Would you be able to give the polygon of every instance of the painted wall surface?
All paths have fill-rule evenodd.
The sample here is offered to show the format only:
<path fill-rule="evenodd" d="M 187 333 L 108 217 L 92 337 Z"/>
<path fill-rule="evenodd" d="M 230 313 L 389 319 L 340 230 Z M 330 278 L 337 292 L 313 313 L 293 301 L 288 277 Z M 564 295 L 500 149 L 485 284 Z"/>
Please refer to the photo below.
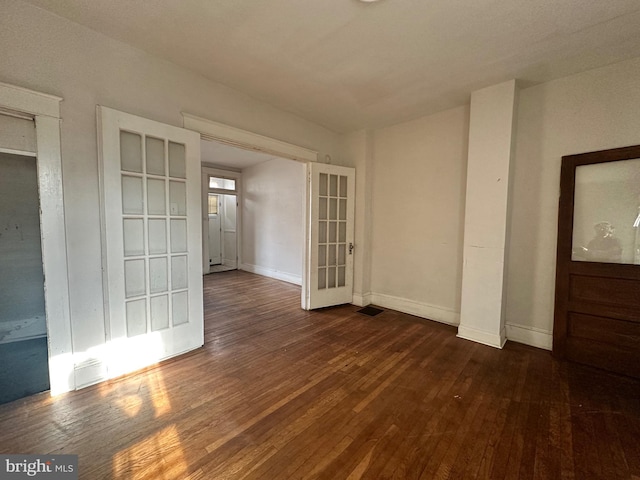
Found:
<path fill-rule="evenodd" d="M 302 276 L 304 245 L 305 170 L 303 163 L 276 158 L 243 170 L 242 185 L 242 269 L 300 284 Z"/>
<path fill-rule="evenodd" d="M 371 288 L 374 302 L 449 323 L 458 323 L 459 314 L 462 264 L 462 250 L 469 115 L 469 107 L 463 106 L 406 123 L 375 131 L 373 142 L 372 238 L 372 263 Z"/>
<path fill-rule="evenodd" d="M 640 58 L 638 58 L 521 90 L 517 118 L 517 137 L 513 170 L 513 193 L 508 261 L 506 318 L 508 338 L 514 338 L 513 331 L 517 331 L 519 340 L 534 340 L 541 346 L 550 348 L 553 323 L 559 184 L 561 156 L 631 145 L 640 143 Z"/>
<path fill-rule="evenodd" d="M 0 343 L 38 336 L 46 335 L 44 291 L 44 279 L 42 263 L 39 208 L 38 184 L 35 158 L 9 154 L 0 153 L 0 273 L 0 339 Z"/>
<path fill-rule="evenodd" d="M 355 247 L 354 254 L 354 303 L 361 306 L 371 304 L 371 257 L 372 235 L 371 227 L 372 221 L 371 215 L 373 170 L 373 132 L 366 130 L 362 130 L 350 134 L 344 135 L 342 139 L 342 156 L 338 161 L 340 165 L 356 168 L 354 243 Z"/>
<path fill-rule="evenodd" d="M 72 323 L 74 352 L 80 354 L 86 353 L 86 362 L 91 362 L 95 351 L 105 340 L 100 234 L 96 118 L 96 105 L 103 105 L 173 125 L 181 125 L 183 111 L 319 151 L 322 159 L 326 154 L 333 155 L 338 137 L 332 132 L 184 69 L 42 10 L 15 0 L 4 0 L 0 20 L 0 81 L 64 97 L 61 107 L 61 135 L 66 224 L 69 258 L 70 311 Z"/>

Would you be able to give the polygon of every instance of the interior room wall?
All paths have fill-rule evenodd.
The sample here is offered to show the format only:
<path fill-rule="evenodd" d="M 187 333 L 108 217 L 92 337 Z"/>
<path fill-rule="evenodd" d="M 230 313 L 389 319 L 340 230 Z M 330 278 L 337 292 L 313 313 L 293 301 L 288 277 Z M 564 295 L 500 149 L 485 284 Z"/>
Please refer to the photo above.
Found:
<path fill-rule="evenodd" d="M 354 274 L 353 283 L 354 303 L 361 306 L 371 304 L 371 248 L 373 241 L 371 227 L 371 204 L 372 199 L 371 195 L 373 175 L 373 147 L 372 143 L 373 133 L 369 130 L 361 130 L 343 136 L 341 143 L 342 150 L 341 157 L 338 161 L 341 165 L 356 168 L 355 190 L 356 200 L 355 205 L 354 248 Z"/>
<path fill-rule="evenodd" d="M 61 107 L 61 135 L 66 224 L 69 258 L 70 313 L 72 323 L 74 355 L 77 363 L 91 369 L 99 361 L 105 340 L 100 233 L 96 119 L 96 105 L 103 105 L 173 125 L 182 126 L 181 112 L 186 112 L 318 151 L 321 157 L 334 155 L 338 136 L 322 127 L 258 101 L 242 93 L 210 81 L 199 75 L 50 13 L 17 0 L 5 0 L 2 5 L 0 20 L 0 81 L 64 97 Z M 100 380 L 90 372 L 80 384 Z"/>
<path fill-rule="evenodd" d="M 518 110 L 515 155 L 512 166 L 514 170 L 512 198 L 511 239 L 508 254 L 507 291 L 507 338 L 551 349 L 554 301 L 558 203 L 561 156 L 631 145 L 640 143 L 640 58 L 630 60 L 521 90 Z"/>
<path fill-rule="evenodd" d="M 302 281 L 304 246 L 305 237 L 304 230 L 305 180 L 305 169 L 304 164 L 290 160 L 276 158 L 242 170 L 242 242 L 241 269 L 268 276 L 300 285 Z"/>
<path fill-rule="evenodd" d="M 371 283 L 372 303 L 452 324 L 459 323 L 467 150 L 468 144 L 469 107 L 463 106 L 373 132 L 373 154 Z"/>

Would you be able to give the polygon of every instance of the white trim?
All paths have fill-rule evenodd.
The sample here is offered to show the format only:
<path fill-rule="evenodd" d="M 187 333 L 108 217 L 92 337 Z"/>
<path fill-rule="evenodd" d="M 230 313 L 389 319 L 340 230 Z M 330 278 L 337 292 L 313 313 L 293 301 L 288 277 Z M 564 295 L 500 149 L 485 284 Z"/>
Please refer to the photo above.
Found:
<path fill-rule="evenodd" d="M 250 264 L 246 264 L 242 263 L 238 268 L 241 270 L 260 275 L 272 278 L 290 283 L 301 286 L 302 284 L 302 276 L 289 273 L 265 267 Z"/>
<path fill-rule="evenodd" d="M 63 99 L 59 97 L 0 82 L 0 107 L 9 109 L 21 113 L 27 113 L 32 115 L 45 116 L 60 118 L 60 111 L 59 104 Z"/>
<path fill-rule="evenodd" d="M 305 310 L 309 310 L 310 294 L 310 286 L 311 282 L 308 281 L 309 275 L 309 266 L 311 255 L 311 168 L 310 163 L 304 163 L 304 196 L 305 194 L 303 209 L 303 231 L 304 239 L 302 265 L 301 304 L 301 308 Z"/>
<path fill-rule="evenodd" d="M 316 162 L 318 157 L 318 152 L 302 147 L 251 132 L 226 125 L 183 112 L 183 127 L 200 133 L 204 138 L 217 141 L 246 149 L 259 151 L 294 160 L 299 161 L 308 162 L 306 161 Z"/>
<path fill-rule="evenodd" d="M 551 351 L 552 350 L 553 338 L 552 332 L 538 328 L 532 327 L 509 323 L 506 323 L 506 335 L 508 340 Z"/>
<path fill-rule="evenodd" d="M 457 337 L 490 346 L 496 348 L 502 349 L 507 340 L 504 329 L 498 334 L 491 333 L 472 328 L 464 325 L 459 325 Z"/>
<path fill-rule="evenodd" d="M 384 294 L 374 293 L 370 293 L 370 299 L 372 304 L 406 313 L 442 323 L 457 326 L 459 323 L 460 313 L 445 307 L 437 306 L 404 298 Z"/>
<path fill-rule="evenodd" d="M 0 83 L 0 108 L 9 109 L 19 113 L 26 113 L 34 116 L 36 128 L 38 180 L 41 214 L 41 235 L 45 298 L 45 311 L 47 324 L 50 385 L 50 393 L 54 395 L 75 389 L 74 363 L 72 344 L 72 329 L 70 316 L 68 274 L 67 250 L 62 179 L 62 168 L 60 138 L 60 102 L 63 98 L 29 90 L 21 87 Z"/>
<path fill-rule="evenodd" d="M 364 294 L 360 294 L 354 293 L 353 296 L 352 304 L 353 304 L 357 306 L 364 307 L 371 304 L 372 303 L 371 298 L 372 294 L 369 292 Z"/>

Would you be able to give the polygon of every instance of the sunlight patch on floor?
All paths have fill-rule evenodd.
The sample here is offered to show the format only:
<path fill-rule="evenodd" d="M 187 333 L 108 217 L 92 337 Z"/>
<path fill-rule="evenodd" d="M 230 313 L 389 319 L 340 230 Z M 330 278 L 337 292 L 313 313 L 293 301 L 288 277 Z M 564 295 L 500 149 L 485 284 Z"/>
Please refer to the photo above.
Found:
<path fill-rule="evenodd" d="M 179 434 L 175 426 L 171 425 L 133 445 L 115 454 L 113 458 L 113 476 L 114 480 L 137 479 L 174 479 L 187 477 L 188 467 L 181 444 Z"/>

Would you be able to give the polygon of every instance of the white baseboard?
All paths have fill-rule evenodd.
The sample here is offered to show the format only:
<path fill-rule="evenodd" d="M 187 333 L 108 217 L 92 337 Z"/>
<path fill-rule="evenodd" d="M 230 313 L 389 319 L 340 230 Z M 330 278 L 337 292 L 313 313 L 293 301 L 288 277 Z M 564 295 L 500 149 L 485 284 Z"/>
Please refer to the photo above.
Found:
<path fill-rule="evenodd" d="M 457 326 L 459 323 L 460 313 L 444 307 L 436 306 L 399 297 L 376 293 L 369 294 L 370 302 L 376 305 L 431 320 L 450 325 Z"/>
<path fill-rule="evenodd" d="M 272 278 L 290 283 L 297 285 L 302 285 L 302 278 L 300 275 L 296 275 L 260 266 L 243 263 L 239 267 L 239 269 L 245 271 Z"/>
<path fill-rule="evenodd" d="M 509 323 L 506 323 L 506 334 L 508 340 L 547 350 L 552 350 L 553 338 L 552 332 L 536 328 Z"/>
<path fill-rule="evenodd" d="M 459 325 L 457 337 L 472 341 L 500 349 L 505 345 L 507 339 L 504 330 L 499 334 L 491 333 L 475 329 L 467 326 Z"/>
<path fill-rule="evenodd" d="M 372 303 L 371 298 L 372 294 L 369 292 L 364 294 L 360 294 L 354 293 L 352 303 L 357 306 L 364 307 L 371 304 Z"/>

